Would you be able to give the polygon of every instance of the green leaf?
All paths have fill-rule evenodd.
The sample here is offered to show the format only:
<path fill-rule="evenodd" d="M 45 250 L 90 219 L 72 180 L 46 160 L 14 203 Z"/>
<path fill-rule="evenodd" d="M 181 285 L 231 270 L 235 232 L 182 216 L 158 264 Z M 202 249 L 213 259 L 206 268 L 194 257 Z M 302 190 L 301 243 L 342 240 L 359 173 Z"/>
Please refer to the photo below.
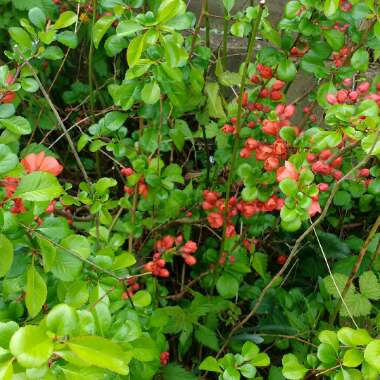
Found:
<path fill-rule="evenodd" d="M 330 17 L 334 15 L 337 11 L 339 7 L 339 0 L 325 0 L 324 3 L 324 15 L 325 13 L 326 17 Z"/>
<path fill-rule="evenodd" d="M 337 290 L 337 287 L 341 293 L 345 287 L 348 278 L 347 276 L 340 273 L 335 273 L 333 274 L 334 280 L 333 279 L 330 275 L 324 278 L 323 281 L 325 287 L 328 294 L 332 295 L 337 298 L 339 298 L 339 294 Z M 352 284 L 349 289 L 347 294 L 349 293 L 353 293 L 356 291 L 355 290 Z M 334 285 L 334 281 L 335 279 L 335 283 Z"/>
<path fill-rule="evenodd" d="M 352 294 L 347 294 L 345 298 L 345 301 L 347 306 L 351 313 L 354 317 L 367 316 L 371 313 L 372 306 L 370 302 L 367 298 L 360 294 L 354 294 L 356 293 Z M 342 306 L 340 310 L 340 315 L 343 317 L 348 317 L 349 315 L 346 308 L 342 305 Z"/>
<path fill-rule="evenodd" d="M 331 47 L 334 51 L 338 51 L 344 46 L 345 42 L 345 37 L 344 33 L 343 33 L 338 30 L 334 29 L 329 29 L 331 30 L 325 30 L 324 29 L 323 34 L 327 42 Z"/>
<path fill-rule="evenodd" d="M 258 190 L 256 186 L 251 186 L 253 187 L 245 187 L 242 192 L 241 195 L 244 201 L 249 202 L 255 200 L 258 196 Z"/>
<path fill-rule="evenodd" d="M 68 305 L 64 304 L 60 304 L 53 307 L 53 309 L 49 313 L 46 319 L 46 327 L 56 335 L 59 336 L 63 336 L 70 335 L 77 329 L 79 321 L 76 312 L 73 308 Z"/>
<path fill-rule="evenodd" d="M 109 189 L 117 185 L 117 181 L 113 178 L 103 177 L 98 180 L 95 185 L 95 192 L 100 195 L 107 194 Z"/>
<path fill-rule="evenodd" d="M 212 330 L 205 326 L 201 325 L 199 325 L 197 329 L 195 331 L 195 337 L 198 342 L 207 347 L 215 351 L 218 351 L 219 347 L 219 342 L 216 333 Z"/>
<path fill-rule="evenodd" d="M 366 297 L 371 300 L 379 300 L 380 298 L 380 284 L 376 275 L 371 271 L 364 272 L 359 278 L 360 292 Z"/>
<path fill-rule="evenodd" d="M 268 261 L 268 257 L 267 254 L 258 251 L 254 253 L 252 260 L 252 266 L 260 276 L 264 278 L 266 277 Z"/>
<path fill-rule="evenodd" d="M 17 155 L 13 153 L 7 145 L 1 144 L 0 145 L 0 175 L 1 175 L 10 171 L 16 167 L 18 163 L 18 159 Z"/>
<path fill-rule="evenodd" d="M 377 21 L 376 22 L 373 29 L 374 33 L 374 35 L 378 38 L 376 39 L 380 39 L 380 22 L 379 20 Z"/>
<path fill-rule="evenodd" d="M 258 353 L 251 361 L 250 363 L 256 367 L 270 366 L 270 359 L 267 353 Z"/>
<path fill-rule="evenodd" d="M 166 0 L 162 1 L 157 11 L 157 16 L 156 18 L 158 23 L 163 24 L 161 23 L 165 23 L 176 16 L 177 16 L 180 11 L 181 7 L 181 0 Z"/>
<path fill-rule="evenodd" d="M 253 379 L 255 376 L 257 372 L 256 368 L 251 364 L 245 364 L 241 366 L 240 369 L 239 368 L 241 374 L 245 377 L 249 379 Z"/>
<path fill-rule="evenodd" d="M 122 375 L 128 375 L 129 369 L 125 359 L 126 355 L 118 344 L 104 338 L 95 336 L 84 336 L 78 337 L 72 339 L 67 342 L 68 347 L 81 359 L 90 365 L 93 365 L 97 367 L 104 368 Z"/>
<path fill-rule="evenodd" d="M 46 284 L 44 280 L 40 275 L 33 265 L 28 267 L 27 276 L 27 281 L 26 288 L 25 303 L 30 317 L 34 318 L 40 311 L 42 307 L 46 300 L 47 294 L 47 289 Z"/>
<path fill-rule="evenodd" d="M 53 26 L 56 29 L 60 29 L 65 28 L 73 24 L 77 21 L 77 14 L 72 11 L 66 11 L 62 13 L 61 13 L 59 17 Z"/>
<path fill-rule="evenodd" d="M 281 80 L 288 82 L 293 81 L 297 73 L 297 70 L 295 64 L 290 60 L 282 60 L 278 66 L 277 71 L 277 77 Z"/>
<path fill-rule="evenodd" d="M 0 364 L 0 379 L 3 380 L 12 380 L 13 376 L 13 359 L 11 359 L 5 362 L 1 363 Z"/>
<path fill-rule="evenodd" d="M 13 260 L 14 253 L 13 252 L 13 246 L 11 242 L 5 235 L 1 234 L 0 235 L 0 248 L 1 246 L 0 255 L 0 277 L 2 277 L 6 275 L 11 267 Z"/>
<path fill-rule="evenodd" d="M 40 8 L 36 7 L 29 9 L 28 16 L 29 20 L 31 21 L 33 25 L 42 30 L 44 29 L 46 21 L 46 16 L 44 12 Z"/>
<path fill-rule="evenodd" d="M 218 279 L 216 285 L 217 290 L 220 295 L 225 298 L 232 298 L 237 296 L 239 288 L 239 284 L 236 278 L 229 274 L 227 273 L 223 273 Z"/>
<path fill-rule="evenodd" d="M 284 11 L 286 19 L 287 18 L 292 19 L 296 17 L 299 11 L 302 7 L 302 4 L 298 1 L 288 1 L 285 5 L 285 11 Z"/>
<path fill-rule="evenodd" d="M 32 47 L 32 40 L 27 32 L 23 29 L 19 27 L 11 27 L 10 29 L 9 27 L 9 32 L 12 39 L 21 47 L 25 49 L 31 49 Z"/>
<path fill-rule="evenodd" d="M 298 189 L 298 185 L 296 181 L 290 178 L 286 178 L 280 182 L 279 187 L 282 192 L 286 195 L 289 196 L 293 196 L 297 193 Z"/>
<path fill-rule="evenodd" d="M 99 45 L 101 40 L 114 21 L 116 20 L 116 17 L 112 16 L 104 16 L 97 20 L 97 21 L 94 26 L 93 33 L 92 37 L 95 48 L 98 48 Z"/>
<path fill-rule="evenodd" d="M 226 9 L 227 13 L 231 13 L 230 12 L 232 9 L 235 3 L 235 0 L 223 0 L 223 4 L 225 9 Z"/>
<path fill-rule="evenodd" d="M 15 197 L 30 201 L 50 201 L 60 196 L 64 192 L 58 181 L 56 177 L 49 173 L 45 172 L 40 172 L 36 171 L 38 172 L 33 172 L 23 177 L 14 195 Z"/>
<path fill-rule="evenodd" d="M 11 103 L 7 103 L 9 104 L 0 104 L 0 119 L 3 119 L 8 118 L 14 115 L 15 111 L 15 106 Z"/>
<path fill-rule="evenodd" d="M 116 29 L 116 31 L 117 35 L 123 37 L 130 36 L 137 32 L 138 32 L 144 29 L 144 27 L 135 21 L 133 20 L 124 20 L 120 22 L 119 23 Z"/>
<path fill-rule="evenodd" d="M 337 192 L 334 197 L 333 200 L 334 205 L 339 206 L 344 206 L 348 207 L 350 205 L 351 199 L 351 195 L 347 191 L 341 190 L 342 191 L 337 191 Z"/>
<path fill-rule="evenodd" d="M 54 262 L 56 255 L 56 249 L 54 245 L 47 240 L 41 238 L 37 238 L 37 242 L 39 246 L 42 257 L 43 265 L 45 273 L 46 272 L 50 271 L 51 268 Z"/>
<path fill-rule="evenodd" d="M 368 70 L 369 58 L 369 54 L 365 48 L 360 48 L 352 55 L 351 60 L 352 67 L 356 70 L 362 72 L 364 72 Z"/>
<path fill-rule="evenodd" d="M 339 346 L 339 342 L 337 337 L 337 333 L 335 331 L 325 330 L 323 331 L 321 331 L 318 337 L 320 341 L 320 342 L 325 343 L 330 345 L 336 350 L 338 350 Z"/>
<path fill-rule="evenodd" d="M 29 325 L 18 329 L 10 340 L 10 352 L 14 355 L 21 366 L 27 368 L 34 368 L 39 367 L 47 363 L 50 357 L 53 353 L 53 345 L 52 341 L 41 327 Z"/>
<path fill-rule="evenodd" d="M 141 290 L 139 291 L 133 295 L 132 300 L 135 306 L 139 308 L 143 308 L 149 306 L 151 303 L 152 298 L 149 292 L 145 290 Z"/>
<path fill-rule="evenodd" d="M 128 47 L 127 52 L 127 61 L 130 68 L 136 65 L 138 62 L 140 58 L 143 51 L 145 36 L 145 34 L 136 37 L 131 41 Z"/>
<path fill-rule="evenodd" d="M 77 47 L 78 43 L 78 38 L 76 34 L 74 32 L 70 31 L 64 31 L 56 35 L 56 37 L 58 42 L 59 42 L 68 47 L 72 49 L 74 49 Z"/>
<path fill-rule="evenodd" d="M 91 252 L 91 247 L 89 241 L 85 236 L 79 235 L 70 235 L 61 241 L 61 246 L 76 254 L 84 259 L 86 259 L 90 256 Z M 67 255 L 67 253 L 60 252 L 60 254 L 64 254 Z"/>
<path fill-rule="evenodd" d="M 48 60 L 61 60 L 64 56 L 64 54 L 61 48 L 57 46 L 48 46 L 44 52 L 43 51 L 42 57 Z"/>
<path fill-rule="evenodd" d="M 201 363 L 199 367 L 200 370 L 203 370 L 208 371 L 221 373 L 222 371 L 219 366 L 217 359 L 211 356 L 206 357 Z"/>
<path fill-rule="evenodd" d="M 227 367 L 223 373 L 222 378 L 222 380 L 240 380 L 240 374 L 238 370 L 231 366 L 232 367 Z"/>
<path fill-rule="evenodd" d="M 225 113 L 222 105 L 222 101 L 220 96 L 219 93 L 219 85 L 216 83 L 209 83 L 211 82 L 205 84 L 205 91 L 207 95 L 207 109 L 210 117 L 217 118 L 225 118 Z"/>
<path fill-rule="evenodd" d="M 361 145 L 363 149 L 367 154 L 371 153 L 371 155 L 376 155 L 380 154 L 380 141 L 377 137 L 377 133 L 371 133 L 364 137 L 361 141 Z"/>
<path fill-rule="evenodd" d="M 244 344 L 241 351 L 241 355 L 243 356 L 245 361 L 249 361 L 255 358 L 259 352 L 259 347 L 255 344 L 249 341 L 248 341 L 244 343 Z"/>
<path fill-rule="evenodd" d="M 337 333 L 337 334 L 339 341 L 345 345 L 350 346 L 366 345 L 373 340 L 366 329 L 355 329 L 348 327 L 344 327 L 340 329 L 339 329 Z"/>
<path fill-rule="evenodd" d="M 283 370 L 282 368 L 282 373 L 286 379 L 292 380 L 296 380 L 303 379 L 305 375 L 308 371 L 308 369 L 301 364 L 298 360 L 296 356 L 292 354 L 287 354 L 283 356 L 282 360 Z"/>
<path fill-rule="evenodd" d="M 9 343 L 12 336 L 18 329 L 19 327 L 17 323 L 13 321 L 8 321 L 10 322 L 0 322 L 0 347 L 7 349 L 9 348 Z"/>
<path fill-rule="evenodd" d="M 19 116 L 13 116 L 7 119 L 0 119 L 0 124 L 12 132 L 18 135 L 25 135 L 30 134 L 32 130 L 29 121 L 23 117 Z"/>
<path fill-rule="evenodd" d="M 189 372 L 182 367 L 178 364 L 174 363 L 170 363 L 162 369 L 163 380 L 198 380 L 198 377 Z"/>
<path fill-rule="evenodd" d="M 323 363 L 328 365 L 332 365 L 336 362 L 337 358 L 337 353 L 335 349 L 329 344 L 325 343 L 321 343 L 318 347 L 317 356 L 319 360 Z"/>
<path fill-rule="evenodd" d="M 343 365 L 349 367 L 356 367 L 360 365 L 363 361 L 363 353 L 357 349 L 349 349 L 344 353 L 343 360 Z"/>
<path fill-rule="evenodd" d="M 231 27 L 231 34 L 234 36 L 242 38 L 243 37 L 248 34 L 249 30 L 249 24 L 247 23 L 242 22 L 238 21 L 238 22 L 233 23 Z"/>
<path fill-rule="evenodd" d="M 152 82 L 150 82 L 145 84 L 141 92 L 141 99 L 147 104 L 155 104 L 160 98 L 161 93 L 160 88 L 156 81 Z"/>
<path fill-rule="evenodd" d="M 368 364 L 369 364 L 373 367 L 379 372 L 380 372 L 380 359 L 379 361 L 380 355 L 380 340 L 375 340 L 370 343 L 369 343 L 365 349 L 364 354 L 364 358 Z"/>
<path fill-rule="evenodd" d="M 37 91 L 39 88 L 39 86 L 36 80 L 32 78 L 22 78 L 21 81 L 21 88 L 27 92 L 33 93 Z"/>

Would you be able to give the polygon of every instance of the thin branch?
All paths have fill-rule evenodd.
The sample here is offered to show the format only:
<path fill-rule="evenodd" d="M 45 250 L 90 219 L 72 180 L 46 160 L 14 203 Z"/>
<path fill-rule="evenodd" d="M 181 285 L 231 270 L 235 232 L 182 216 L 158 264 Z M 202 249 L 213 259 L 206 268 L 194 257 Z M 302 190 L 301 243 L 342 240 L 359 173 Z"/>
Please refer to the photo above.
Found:
<path fill-rule="evenodd" d="M 84 258 L 75 252 L 71 250 L 52 240 L 42 233 L 24 224 L 20 223 L 20 225 L 30 233 L 34 234 L 58 248 L 74 257 L 98 271 L 108 275 L 120 281 L 124 281 L 130 279 L 128 278 L 136 277 L 136 275 L 126 276 L 121 277 L 117 275 L 113 272 L 101 267 L 93 262 L 89 260 Z"/>
<path fill-rule="evenodd" d="M 76 150 L 74 143 L 69 134 L 64 124 L 53 103 L 49 95 L 46 91 L 33 67 L 28 60 L 26 63 L 29 67 L 34 78 L 37 82 L 41 91 L 43 94 L 58 122 L 65 136 L 68 141 L 70 148 L 73 154 L 79 168 L 80 169 L 85 180 L 90 187 L 91 183 L 89 176 L 86 171 Z"/>
<path fill-rule="evenodd" d="M 359 270 L 362 263 L 364 257 L 373 238 L 377 231 L 380 226 L 380 216 L 378 216 L 368 235 L 366 240 L 360 251 L 360 252 L 354 265 L 347 281 L 341 295 L 342 296 L 336 305 L 330 319 L 329 323 L 332 325 L 334 323 L 341 306 L 342 301 L 345 305 L 344 298 L 352 284 L 352 283 L 356 276 Z"/>

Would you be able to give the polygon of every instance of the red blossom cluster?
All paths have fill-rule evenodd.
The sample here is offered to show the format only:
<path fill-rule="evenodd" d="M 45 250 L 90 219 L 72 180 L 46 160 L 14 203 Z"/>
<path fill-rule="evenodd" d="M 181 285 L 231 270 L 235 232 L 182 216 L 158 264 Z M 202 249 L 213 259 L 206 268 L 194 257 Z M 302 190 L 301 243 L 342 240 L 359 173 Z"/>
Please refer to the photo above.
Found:
<path fill-rule="evenodd" d="M 132 297 L 136 291 L 140 290 L 140 286 L 137 282 L 137 277 L 132 277 L 127 280 L 128 286 L 124 292 L 122 294 L 122 299 L 125 300 Z"/>
<path fill-rule="evenodd" d="M 191 266 L 195 265 L 197 261 L 195 257 L 193 255 L 197 250 L 198 249 L 197 245 L 194 241 L 188 240 L 180 249 L 181 254 L 182 252 L 183 258 L 184 260 L 187 265 Z"/>
<path fill-rule="evenodd" d="M 346 0 L 340 0 L 339 2 L 339 6 L 341 10 L 341 11 L 346 12 L 352 11 L 351 10 L 353 6 L 354 5 L 350 2 Z"/>
<path fill-rule="evenodd" d="M 9 91 L 5 90 L 5 91 L 0 90 L 0 103 L 6 104 L 7 103 L 12 103 L 16 98 L 16 93 L 13 91 Z M 5 81 L 6 84 L 9 85 L 13 84 L 14 80 L 14 77 L 12 73 L 9 73 Z"/>
<path fill-rule="evenodd" d="M 270 87 L 266 87 L 261 90 L 259 94 L 260 98 L 269 98 L 274 101 L 279 101 L 283 96 L 283 92 L 281 91 L 285 86 L 285 82 L 284 82 L 280 80 L 276 80 Z"/>
<path fill-rule="evenodd" d="M 333 153 L 330 149 L 326 149 L 317 154 L 308 153 L 307 157 L 307 161 L 311 164 L 312 171 L 316 174 L 320 174 L 328 176 L 333 176 L 337 180 L 342 179 L 343 174 L 340 170 L 336 169 L 342 166 L 343 160 L 343 156 L 339 156 L 332 160 Z"/>
<path fill-rule="evenodd" d="M 343 48 L 338 51 L 340 52 L 333 52 L 332 57 L 334 61 L 334 63 L 336 67 L 340 67 L 343 66 L 347 59 L 350 53 L 350 49 L 347 47 L 343 47 Z"/>
<path fill-rule="evenodd" d="M 162 254 L 171 250 L 175 253 L 175 248 L 177 248 L 184 261 L 187 265 L 191 266 L 195 265 L 197 261 L 194 255 L 198 248 L 197 244 L 193 241 L 189 240 L 182 246 L 181 245 L 183 242 L 183 236 L 181 235 L 174 237 L 170 235 L 166 235 L 161 239 L 156 241 L 154 247 L 157 252 L 153 256 L 153 260 L 148 262 L 143 266 L 146 271 L 152 272 L 153 275 L 159 277 L 169 277 L 170 273 L 165 267 L 166 263 L 166 259 L 162 258 Z"/>
<path fill-rule="evenodd" d="M 235 227 L 231 219 L 239 213 L 246 218 L 248 218 L 259 212 L 270 212 L 281 209 L 284 204 L 284 200 L 273 194 L 266 202 L 261 202 L 257 200 L 249 202 L 239 201 L 235 196 L 231 197 L 228 203 L 227 221 L 226 228 L 226 236 L 231 237 L 236 234 Z M 206 189 L 203 193 L 203 199 L 202 207 L 204 210 L 209 212 L 207 218 L 209 225 L 213 228 L 217 229 L 222 227 L 224 222 L 225 201 L 220 194 Z"/>
<path fill-rule="evenodd" d="M 257 213 L 262 212 L 267 212 L 280 211 L 284 204 L 284 200 L 273 194 L 269 199 L 264 202 L 261 202 L 257 200 L 251 201 L 250 202 L 240 201 L 237 207 L 240 213 L 246 218 L 250 218 Z"/>
<path fill-rule="evenodd" d="M 232 266 L 235 262 L 235 256 L 233 255 L 228 256 L 227 252 L 222 252 L 222 253 L 219 258 L 219 262 L 218 260 L 219 265 L 224 266 L 226 263 L 227 257 L 229 262 Z"/>
<path fill-rule="evenodd" d="M 148 194 L 148 187 L 145 181 L 144 177 L 141 177 L 138 182 L 138 194 L 144 197 L 145 198 L 147 198 Z M 121 174 L 126 177 L 127 177 L 135 173 L 133 169 L 129 167 L 125 168 L 121 168 Z M 124 192 L 130 195 L 134 193 L 134 191 L 135 191 L 133 187 L 125 186 L 124 187 Z"/>
<path fill-rule="evenodd" d="M 160 357 L 160 361 L 161 365 L 165 366 L 169 363 L 170 357 L 170 353 L 166 351 L 167 352 L 161 352 Z"/>
<path fill-rule="evenodd" d="M 302 57 L 306 54 L 309 49 L 310 48 L 306 47 L 302 50 L 296 47 L 292 47 L 290 51 L 291 56 L 296 57 Z"/>
<path fill-rule="evenodd" d="M 346 23 L 342 25 L 341 24 L 341 23 L 337 21 L 334 25 L 333 28 L 333 29 L 338 30 L 343 33 L 345 33 L 345 31 L 349 28 L 349 24 L 347 23 Z"/>
<path fill-rule="evenodd" d="M 148 272 L 151 272 L 153 276 L 166 278 L 170 276 L 170 272 L 165 268 L 166 262 L 162 257 L 161 259 L 161 253 L 155 253 L 153 256 L 153 260 L 148 262 L 144 265 L 144 269 Z"/>
<path fill-rule="evenodd" d="M 210 191 L 206 189 L 203 193 L 203 199 L 202 208 L 206 211 L 210 211 L 207 218 L 209 223 L 211 227 L 217 229 L 222 227 L 224 222 L 225 204 L 225 200 L 221 196 L 221 194 L 213 191 Z M 226 236 L 229 237 L 234 236 L 236 233 L 235 228 L 230 219 L 238 214 L 238 207 L 237 209 L 238 202 L 237 198 L 234 196 L 229 199 L 227 206 L 228 209 L 227 214 L 228 221 L 227 219 Z"/>
<path fill-rule="evenodd" d="M 338 104 L 353 104 L 360 100 L 367 99 L 371 99 L 377 102 L 378 105 L 380 105 L 380 83 L 376 87 L 377 93 L 367 94 L 370 88 L 370 84 L 367 80 L 358 85 L 355 90 L 341 89 L 334 95 L 330 93 L 326 95 L 326 98 L 329 103 L 333 105 Z M 348 87 L 351 87 L 353 81 L 349 78 L 345 78 L 343 81 L 343 84 Z"/>

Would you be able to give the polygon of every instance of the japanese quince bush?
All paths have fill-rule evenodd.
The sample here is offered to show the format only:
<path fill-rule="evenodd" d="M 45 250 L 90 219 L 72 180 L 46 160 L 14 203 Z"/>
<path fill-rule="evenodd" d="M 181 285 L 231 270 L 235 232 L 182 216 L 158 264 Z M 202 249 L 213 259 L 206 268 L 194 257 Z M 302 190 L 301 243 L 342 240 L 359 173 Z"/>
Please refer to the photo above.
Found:
<path fill-rule="evenodd" d="M 200 14 L 194 15 L 183 0 L 94 0 L 89 2 L 58 0 L 9 0 L 0 3 L 0 379 L 83 380 L 87 379 L 176 380 L 302 379 L 375 380 L 380 376 L 379 302 L 380 298 L 380 214 L 380 107 L 380 32 L 379 3 L 375 0 L 294 0 L 285 2 L 282 19 L 275 25 L 270 21 L 271 3 L 252 1 L 241 8 L 232 0 L 219 0 L 223 16 L 209 14 L 210 0 L 202 0 Z M 239 67 L 231 61 L 231 38 L 240 39 L 244 52 L 239 58 Z M 218 20 L 220 41 L 210 38 L 214 18 Z"/>

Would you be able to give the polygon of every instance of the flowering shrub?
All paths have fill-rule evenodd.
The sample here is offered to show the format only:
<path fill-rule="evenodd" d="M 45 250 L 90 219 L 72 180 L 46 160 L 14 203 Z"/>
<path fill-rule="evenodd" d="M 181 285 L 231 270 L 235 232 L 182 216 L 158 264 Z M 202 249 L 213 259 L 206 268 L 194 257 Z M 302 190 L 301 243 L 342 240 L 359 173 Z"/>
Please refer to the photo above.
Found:
<path fill-rule="evenodd" d="M 0 286 L 0 379 L 95 379 L 168 380 L 221 379 L 377 379 L 380 373 L 379 305 L 380 201 L 380 76 L 376 72 L 380 55 L 380 24 L 376 0 L 287 0 L 281 21 L 273 26 L 265 0 L 236 11 L 234 0 L 221 0 L 224 12 L 222 40 L 219 48 L 210 37 L 210 15 L 208 0 L 203 0 L 199 16 L 194 15 L 183 0 L 103 0 L 88 2 L 11 0 L 0 4 Z M 239 69 L 229 71 L 229 37 L 240 38 L 246 50 Z"/>

